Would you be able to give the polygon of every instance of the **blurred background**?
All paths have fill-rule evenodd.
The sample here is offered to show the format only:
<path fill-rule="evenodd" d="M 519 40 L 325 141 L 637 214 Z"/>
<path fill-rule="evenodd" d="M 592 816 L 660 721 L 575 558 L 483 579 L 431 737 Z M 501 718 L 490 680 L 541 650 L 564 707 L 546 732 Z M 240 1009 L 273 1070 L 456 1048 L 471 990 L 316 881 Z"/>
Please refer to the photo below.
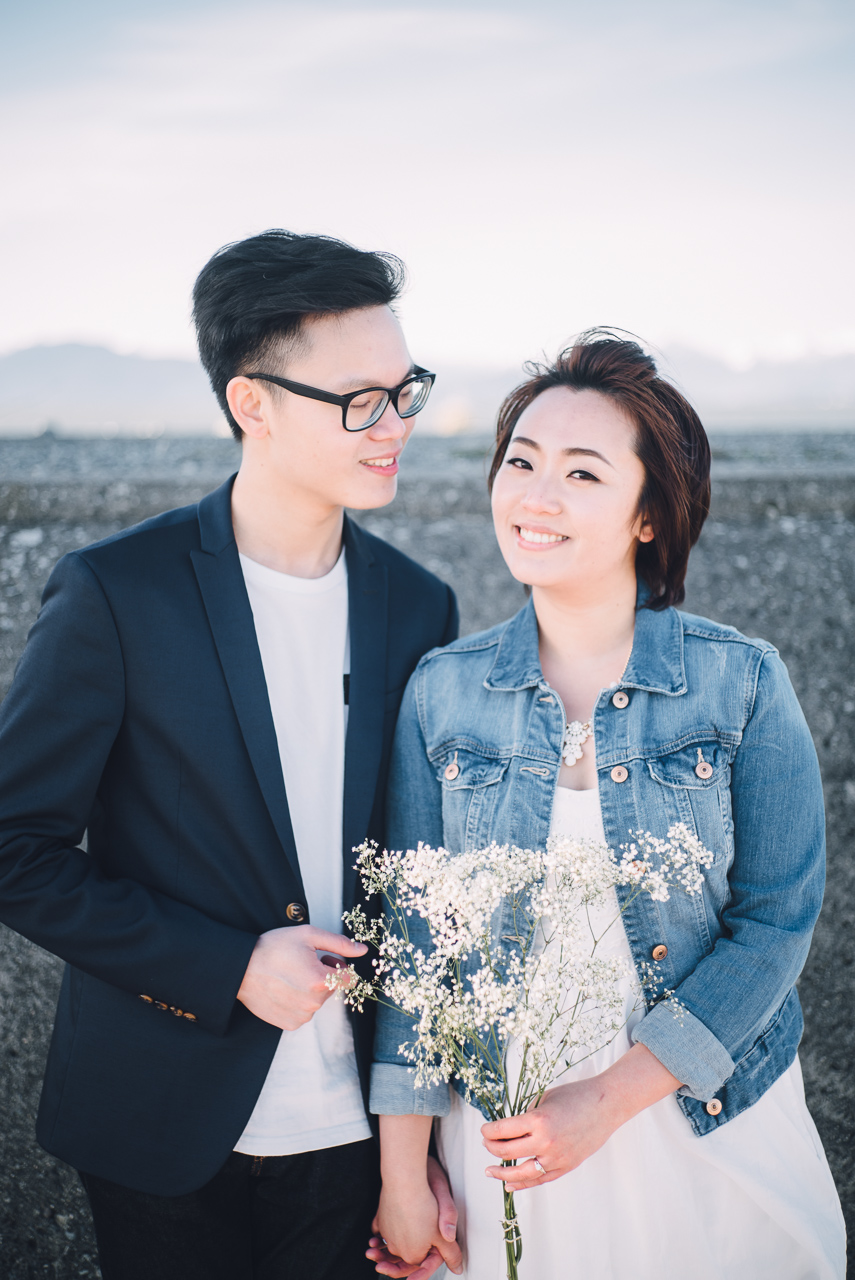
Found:
<path fill-rule="evenodd" d="M 218 246 L 272 226 L 335 234 L 365 248 L 392 249 L 408 263 L 411 285 L 400 308 L 414 356 L 441 375 L 422 429 L 449 433 L 485 427 L 525 359 L 554 351 L 577 330 L 596 324 L 619 325 L 644 337 L 713 425 L 835 427 L 855 422 L 855 253 L 853 7 L 849 0 L 616 0 L 603 6 L 571 0 L 494 0 L 232 3 L 215 0 L 29 0 L 24 6 L 3 1 L 0 93 L 1 204 L 0 431 L 213 431 L 222 421 L 195 360 L 188 299 L 196 273 Z"/>
<path fill-rule="evenodd" d="M 855 9 L 850 0 L 614 0 L 608 5 L 566 0 L 227 2 L 220 0 L 0 0 L 0 699 L 8 688 L 48 575 L 60 555 L 165 509 L 196 501 L 240 462 L 195 356 L 189 298 L 196 272 L 219 246 L 270 227 L 331 234 L 403 257 L 411 283 L 399 307 L 415 360 L 438 372 L 437 386 L 406 450 L 396 502 L 361 521 L 455 585 L 464 634 L 509 616 L 524 598 L 496 551 L 484 481 L 490 428 L 502 396 L 520 380 L 522 361 L 553 353 L 583 327 L 605 323 L 638 333 L 702 413 L 713 447 L 713 509 L 690 564 L 686 606 L 778 645 L 804 708 L 820 758 L 828 813 L 829 889 L 800 989 L 807 1025 L 801 1053 L 808 1095 L 851 1227 L 855 1227 L 855 858 L 855 312 L 855 100 Z M 99 1274 L 86 1206 L 75 1173 L 37 1148 L 32 1134 L 61 963 L 0 925 L 0 1277 L 4 1280 L 96 1280 Z"/>

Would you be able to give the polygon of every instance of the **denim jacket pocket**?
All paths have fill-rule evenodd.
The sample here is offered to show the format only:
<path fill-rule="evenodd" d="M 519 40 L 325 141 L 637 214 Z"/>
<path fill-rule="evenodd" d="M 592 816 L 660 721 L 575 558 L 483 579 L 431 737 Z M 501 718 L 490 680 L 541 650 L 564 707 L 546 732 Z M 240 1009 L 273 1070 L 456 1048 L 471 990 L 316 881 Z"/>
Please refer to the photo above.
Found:
<path fill-rule="evenodd" d="M 667 787 L 694 790 L 706 790 L 716 788 L 728 779 L 729 755 L 725 747 L 707 732 L 687 742 L 683 740 L 677 749 L 667 751 L 647 761 L 649 772 L 655 781 Z"/>
<path fill-rule="evenodd" d="M 432 755 L 437 778 L 442 788 L 442 811 L 446 845 L 451 851 L 460 852 L 488 843 L 492 816 L 501 791 L 497 785 L 505 778 L 510 761 L 510 756 L 498 756 L 479 749 L 470 742 L 462 743 L 451 742 Z"/>

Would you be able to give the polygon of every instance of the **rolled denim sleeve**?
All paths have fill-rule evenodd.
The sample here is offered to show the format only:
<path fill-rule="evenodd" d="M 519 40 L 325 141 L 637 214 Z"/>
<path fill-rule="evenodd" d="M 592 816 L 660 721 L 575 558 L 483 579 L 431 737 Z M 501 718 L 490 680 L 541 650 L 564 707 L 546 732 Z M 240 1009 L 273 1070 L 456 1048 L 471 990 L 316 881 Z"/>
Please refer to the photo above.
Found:
<path fill-rule="evenodd" d="M 723 931 L 711 951 L 676 988 L 672 997 L 654 1006 L 633 1030 L 633 1041 L 645 1044 L 682 1083 L 681 1093 L 706 1101 L 716 1093 L 778 1015 L 805 963 L 824 890 L 825 841 L 822 784 L 812 738 L 782 661 L 770 650 L 761 658 L 749 717 L 732 764 L 731 795 L 734 829 L 734 856 L 729 875 L 729 898 L 722 915 Z"/>
<path fill-rule="evenodd" d="M 405 850 L 416 847 L 420 841 L 438 848 L 443 842 L 442 801 L 441 786 L 428 759 L 419 711 L 423 705 L 426 662 L 424 658 L 411 678 L 403 698 L 396 729 L 387 795 L 387 845 L 390 850 Z M 413 1019 L 396 1009 L 379 1005 L 369 1105 L 372 1114 L 395 1114 L 445 1115 L 449 1109 L 449 1090 L 447 1084 L 416 1085 L 415 1072 L 400 1047 L 413 1039 Z M 430 948 L 430 936 L 425 922 L 414 917 L 409 927 L 412 940 L 426 953 Z"/>

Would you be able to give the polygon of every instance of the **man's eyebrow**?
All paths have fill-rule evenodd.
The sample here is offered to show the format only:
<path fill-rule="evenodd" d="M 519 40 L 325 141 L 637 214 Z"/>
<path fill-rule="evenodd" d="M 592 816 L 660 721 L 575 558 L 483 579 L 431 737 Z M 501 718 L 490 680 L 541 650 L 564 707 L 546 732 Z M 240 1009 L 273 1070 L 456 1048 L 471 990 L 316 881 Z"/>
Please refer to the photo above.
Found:
<path fill-rule="evenodd" d="M 358 377 L 349 377 L 341 384 L 340 389 L 337 394 L 345 395 L 349 393 L 379 385 L 363 376 Z M 404 381 L 415 373 L 417 365 L 413 361 L 409 369 L 401 381 Z"/>
<path fill-rule="evenodd" d="M 568 447 L 561 451 L 565 456 L 590 456 L 598 458 L 614 469 L 613 464 L 603 455 L 594 449 L 579 447 Z M 511 443 L 522 444 L 534 449 L 540 452 L 540 446 L 537 442 L 525 437 L 514 436 Z"/>

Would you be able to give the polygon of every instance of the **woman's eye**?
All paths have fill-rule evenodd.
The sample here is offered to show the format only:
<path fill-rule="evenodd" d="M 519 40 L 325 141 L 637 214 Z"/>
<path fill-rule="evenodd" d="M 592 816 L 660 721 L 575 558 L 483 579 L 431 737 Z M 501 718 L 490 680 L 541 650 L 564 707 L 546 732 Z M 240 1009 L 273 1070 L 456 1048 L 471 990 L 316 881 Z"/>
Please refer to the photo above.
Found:
<path fill-rule="evenodd" d="M 571 478 L 578 478 L 586 481 L 590 480 L 594 481 L 598 481 L 598 477 L 587 471 L 582 469 L 577 469 L 570 473 Z"/>
<path fill-rule="evenodd" d="M 518 457 L 512 457 L 507 459 L 506 460 L 507 464 L 516 467 L 519 469 L 532 469 L 530 462 L 526 459 Z"/>

